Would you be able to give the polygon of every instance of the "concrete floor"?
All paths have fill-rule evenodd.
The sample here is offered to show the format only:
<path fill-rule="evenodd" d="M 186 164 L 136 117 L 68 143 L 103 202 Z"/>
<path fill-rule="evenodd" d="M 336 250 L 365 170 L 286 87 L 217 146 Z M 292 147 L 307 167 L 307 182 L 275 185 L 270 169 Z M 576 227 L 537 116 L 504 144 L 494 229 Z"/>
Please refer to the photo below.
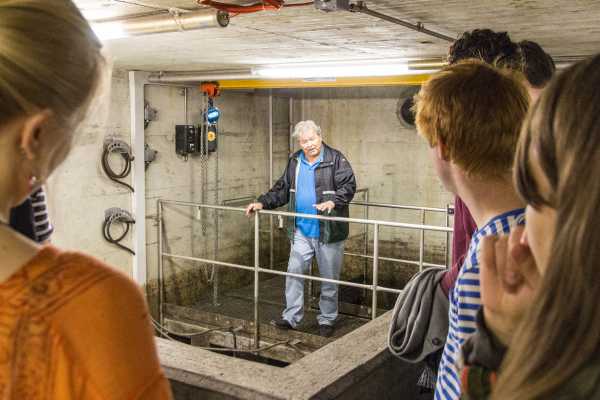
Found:
<path fill-rule="evenodd" d="M 221 314 L 231 318 L 249 320 L 253 320 L 254 310 L 253 300 L 254 296 L 254 286 L 250 285 L 242 288 L 220 293 L 218 299 L 219 305 L 215 306 L 213 302 L 212 293 L 198 301 L 195 307 L 198 311 Z M 272 277 L 266 276 L 261 276 L 259 310 L 260 324 L 268 324 L 272 320 L 280 318 L 284 306 L 285 278 L 281 276 Z M 333 338 L 338 338 L 350 332 L 368 322 L 368 319 L 340 314 L 336 322 Z M 319 329 L 317 321 L 318 309 L 311 308 L 305 306 L 305 313 L 303 320 L 297 331 L 315 335 L 319 335 Z M 305 284 L 305 305 L 308 293 L 308 284 Z M 342 303 L 339 308 L 346 309 L 350 307 Z M 318 287 L 313 290 L 318 295 Z M 313 303 L 318 303 L 318 299 Z"/>

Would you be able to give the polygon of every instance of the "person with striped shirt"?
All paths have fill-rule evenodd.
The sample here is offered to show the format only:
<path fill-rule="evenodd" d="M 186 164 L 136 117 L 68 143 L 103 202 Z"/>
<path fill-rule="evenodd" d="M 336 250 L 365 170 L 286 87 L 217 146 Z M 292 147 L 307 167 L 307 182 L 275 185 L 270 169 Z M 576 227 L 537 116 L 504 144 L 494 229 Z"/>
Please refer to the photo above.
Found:
<path fill-rule="evenodd" d="M 467 60 L 447 67 L 430 78 L 422 87 L 416 98 L 416 123 L 419 134 L 425 138 L 430 146 L 430 154 L 437 173 L 445 187 L 463 200 L 471 212 L 478 229 L 473 235 L 464 264 L 459 273 L 457 282 L 450 294 L 449 329 L 439 368 L 435 394 L 435 399 L 460 399 L 461 346 L 475 330 L 475 317 L 481 305 L 479 273 L 479 248 L 482 238 L 500 233 L 509 234 L 514 227 L 524 222 L 524 205 L 516 193 L 511 180 L 512 164 L 520 127 L 529 107 L 529 97 L 522 77 L 513 71 L 499 69 L 479 60 Z"/>
<path fill-rule="evenodd" d="M 48 207 L 45 193 L 43 188 L 40 188 L 32 194 L 20 205 L 12 209 L 10 213 L 10 226 L 17 231 L 34 241 L 40 243 L 48 242 L 53 232 L 53 227 L 49 218 Z"/>

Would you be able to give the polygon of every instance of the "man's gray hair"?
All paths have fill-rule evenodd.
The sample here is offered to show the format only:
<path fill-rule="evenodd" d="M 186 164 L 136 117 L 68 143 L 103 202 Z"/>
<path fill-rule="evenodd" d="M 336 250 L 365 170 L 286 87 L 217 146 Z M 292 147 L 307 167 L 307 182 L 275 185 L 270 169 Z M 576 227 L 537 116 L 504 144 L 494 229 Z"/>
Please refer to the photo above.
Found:
<path fill-rule="evenodd" d="M 303 134 L 313 131 L 319 136 L 321 136 L 321 129 L 314 121 L 310 120 L 304 120 L 306 121 L 301 121 L 296 124 L 293 132 L 292 137 L 296 139 L 300 137 Z"/>

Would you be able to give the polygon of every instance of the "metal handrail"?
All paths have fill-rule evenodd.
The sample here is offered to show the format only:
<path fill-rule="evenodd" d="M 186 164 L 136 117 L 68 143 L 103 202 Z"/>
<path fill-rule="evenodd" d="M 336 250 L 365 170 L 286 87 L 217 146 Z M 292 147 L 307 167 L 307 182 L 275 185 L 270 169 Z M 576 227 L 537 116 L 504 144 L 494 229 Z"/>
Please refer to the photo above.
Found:
<path fill-rule="evenodd" d="M 386 203 L 370 202 L 357 201 L 353 201 L 349 204 L 353 205 L 357 205 L 371 207 L 376 207 L 407 210 L 425 211 L 432 212 L 447 213 L 449 209 L 445 208 L 423 207 L 418 206 L 402 205 Z"/>
<path fill-rule="evenodd" d="M 450 228 L 444 227 L 383 221 L 352 218 L 333 217 L 318 215 L 266 210 L 254 212 L 254 267 L 237 264 L 186 256 L 164 253 L 162 248 L 163 214 L 163 204 L 170 204 L 228 211 L 245 212 L 244 208 L 210 205 L 189 202 L 157 199 L 158 233 L 159 295 L 159 314 L 160 324 L 164 326 L 164 298 L 163 257 L 184 259 L 232 268 L 254 271 L 254 348 L 260 348 L 259 299 L 259 281 L 260 273 L 294 277 L 317 281 L 333 283 L 344 286 L 358 287 L 372 291 L 372 320 L 377 317 L 377 291 L 396 293 L 401 293 L 401 290 L 378 286 L 379 238 L 379 226 L 386 226 L 410 229 L 438 231 L 443 232 L 452 232 Z M 292 273 L 263 268 L 259 266 L 260 244 L 260 214 L 307 218 L 314 219 L 373 225 L 373 267 L 372 284 L 369 285 Z"/>
<path fill-rule="evenodd" d="M 420 230 L 422 229 L 426 230 L 444 232 L 452 232 L 452 229 L 447 227 L 418 224 L 403 223 L 397 222 L 378 220 L 371 220 L 355 218 L 333 217 L 321 215 L 297 213 L 284 211 L 264 210 L 259 210 L 258 214 L 275 215 L 298 218 L 305 218 L 332 221 L 354 223 L 374 225 Z M 163 200 L 159 199 L 158 201 L 167 204 L 171 204 L 226 211 L 246 212 L 244 208 L 223 206 L 211 205 L 180 201 L 168 200 Z"/>

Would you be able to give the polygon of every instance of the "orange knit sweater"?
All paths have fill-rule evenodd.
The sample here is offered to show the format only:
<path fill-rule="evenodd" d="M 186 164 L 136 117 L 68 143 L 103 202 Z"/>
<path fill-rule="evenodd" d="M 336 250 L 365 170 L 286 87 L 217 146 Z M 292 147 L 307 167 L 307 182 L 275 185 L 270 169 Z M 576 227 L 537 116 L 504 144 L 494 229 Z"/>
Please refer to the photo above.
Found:
<path fill-rule="evenodd" d="M 0 284 L 0 400 L 73 400 L 77 399 L 96 400 L 171 400 L 169 384 L 161 370 L 155 347 L 147 306 L 139 288 L 127 277 L 93 258 L 79 253 L 63 252 L 51 246 L 46 246 L 30 261 L 8 279 Z"/>

